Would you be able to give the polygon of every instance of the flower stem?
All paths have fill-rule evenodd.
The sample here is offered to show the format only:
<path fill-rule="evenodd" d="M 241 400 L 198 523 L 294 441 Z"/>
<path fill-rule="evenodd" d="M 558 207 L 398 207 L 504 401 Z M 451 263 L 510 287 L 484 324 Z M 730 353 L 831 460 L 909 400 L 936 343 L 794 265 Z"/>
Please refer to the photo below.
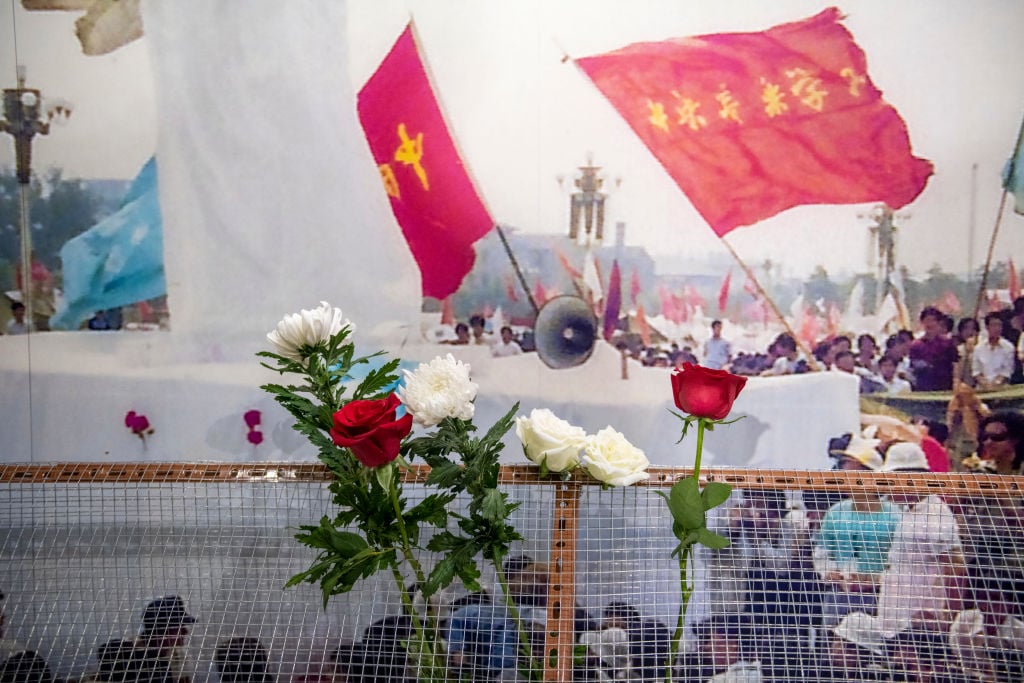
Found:
<path fill-rule="evenodd" d="M 415 635 L 417 667 L 422 666 L 425 658 L 426 680 L 442 680 L 445 674 L 445 661 L 439 661 L 439 655 L 436 649 L 437 641 L 437 625 L 429 607 L 429 600 L 425 599 L 427 624 L 426 631 L 413 604 L 411 596 L 407 593 L 403 577 L 397 566 L 392 566 L 392 572 L 402 597 L 403 607 L 409 615 Z M 426 580 L 422 567 L 413 553 L 407 530 L 405 525 L 399 498 L 397 481 L 400 474 L 395 472 L 390 484 L 389 493 L 401 539 L 403 557 L 412 568 L 421 591 L 425 588 Z"/>
<path fill-rule="evenodd" d="M 666 667 L 665 676 L 666 683 L 672 683 L 672 673 L 675 669 L 681 639 L 683 635 L 685 624 L 685 617 L 693 588 L 690 582 L 688 571 L 691 559 L 692 545 L 688 545 L 682 549 L 679 559 L 679 568 L 681 599 L 680 608 L 678 613 L 676 627 L 670 645 L 670 655 Z"/>
<path fill-rule="evenodd" d="M 512 598 L 507 580 L 504 574 L 502 565 L 504 556 L 495 552 L 493 561 L 500 586 L 508 609 L 516 628 L 522 654 L 526 657 L 528 663 L 527 680 L 541 681 L 542 672 L 533 655 L 532 643 L 524 627 L 520 613 Z"/>
<path fill-rule="evenodd" d="M 666 683 L 671 683 L 678 655 L 679 646 L 685 627 L 685 618 L 689 602 L 693 589 L 689 574 L 691 563 L 693 543 L 685 544 L 679 556 L 679 571 L 681 598 L 676 627 L 670 646 L 670 655 L 666 666 L 665 675 Z M 699 484 L 705 426 L 705 418 L 698 418 L 697 425 L 697 441 L 694 467 L 692 478 Z"/>

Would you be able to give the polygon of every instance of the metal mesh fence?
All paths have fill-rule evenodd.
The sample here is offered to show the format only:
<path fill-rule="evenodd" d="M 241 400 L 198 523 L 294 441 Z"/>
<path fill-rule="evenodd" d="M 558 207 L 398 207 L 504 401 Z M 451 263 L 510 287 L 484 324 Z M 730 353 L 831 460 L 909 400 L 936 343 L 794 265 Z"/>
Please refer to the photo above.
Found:
<path fill-rule="evenodd" d="M 5 593 L 3 653 L 34 650 L 58 679 L 70 680 L 163 680 L 168 670 L 186 673 L 194 681 L 396 680 L 411 673 L 402 664 L 408 629 L 393 576 L 379 574 L 324 607 L 316 587 L 282 588 L 290 577 L 308 566 L 313 554 L 292 538 L 296 528 L 331 512 L 325 471 L 316 465 L 76 465 L 0 466 L 0 589 Z M 711 470 L 710 477 L 737 486 L 726 505 L 713 511 L 708 526 L 733 540 L 723 551 L 698 550 L 693 588 L 673 679 L 677 681 L 1020 681 L 1024 634 L 1024 476 Z M 662 680 L 682 596 L 668 508 L 658 494 L 687 471 L 659 469 L 645 485 L 607 490 L 591 482 L 542 480 L 528 467 L 505 467 L 501 485 L 520 506 L 513 521 L 525 539 L 516 549 L 516 579 L 509 581 L 547 680 L 628 681 Z M 448 644 L 449 680 L 515 680 L 518 649 L 499 632 L 507 621 L 493 571 L 484 566 L 485 594 L 471 594 L 457 584 L 432 600 Z M 155 604 L 185 627 L 179 642 L 157 646 L 143 638 Z M 162 647 L 164 668 L 148 670 L 145 655 Z M 426 493 L 412 473 L 405 491 L 412 501 Z M 239 667 L 267 671 L 267 676 L 231 673 Z"/>

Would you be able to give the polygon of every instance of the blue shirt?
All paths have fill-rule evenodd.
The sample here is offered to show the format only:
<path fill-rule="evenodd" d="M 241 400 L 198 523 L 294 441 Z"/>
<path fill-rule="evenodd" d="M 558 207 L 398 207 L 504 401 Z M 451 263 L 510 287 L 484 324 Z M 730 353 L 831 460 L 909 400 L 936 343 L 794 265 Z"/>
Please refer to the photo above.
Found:
<path fill-rule="evenodd" d="M 852 500 L 846 499 L 832 506 L 825 515 L 815 541 L 827 551 L 830 560 L 837 563 L 850 564 L 857 573 L 880 573 L 885 570 L 891 545 L 902 514 L 900 507 L 883 500 L 879 511 L 861 511 L 854 509 Z"/>
<path fill-rule="evenodd" d="M 518 635 L 514 622 L 505 606 L 480 604 L 466 606 L 456 610 L 450 619 L 448 634 L 448 651 L 453 654 L 460 653 L 464 655 L 466 666 L 484 667 L 491 673 L 498 673 L 503 670 L 516 670 L 518 647 Z"/>
<path fill-rule="evenodd" d="M 729 362 L 731 355 L 731 344 L 721 337 L 717 338 L 711 337 L 705 342 L 705 354 L 703 366 L 714 369 L 720 369 Z"/>

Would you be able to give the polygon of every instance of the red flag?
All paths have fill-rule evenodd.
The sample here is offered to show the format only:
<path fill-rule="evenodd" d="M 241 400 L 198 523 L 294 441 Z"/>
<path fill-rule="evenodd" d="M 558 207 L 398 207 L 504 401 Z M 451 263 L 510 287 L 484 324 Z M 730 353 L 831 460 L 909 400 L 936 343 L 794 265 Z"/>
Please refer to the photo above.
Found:
<path fill-rule="evenodd" d="M 519 298 L 515 283 L 511 276 L 506 276 L 505 282 L 507 299 L 512 302 L 518 302 Z"/>
<path fill-rule="evenodd" d="M 572 265 L 566 256 L 560 250 L 556 250 L 557 256 L 562 266 L 573 280 L 578 280 L 582 278 L 582 273 Z"/>
<path fill-rule="evenodd" d="M 943 296 L 940 308 L 950 314 L 959 314 L 962 309 L 961 303 L 955 293 L 947 289 Z"/>
<path fill-rule="evenodd" d="M 1009 272 L 1008 277 L 1008 286 L 1011 303 L 1020 295 L 1020 286 L 1017 271 L 1011 256 L 1009 260 L 1008 268 Z"/>
<path fill-rule="evenodd" d="M 608 289 L 605 300 L 605 305 L 603 323 L 603 335 L 606 340 L 610 340 L 613 332 L 617 329 L 621 305 L 621 274 L 618 262 L 614 260 L 608 283 Z"/>
<path fill-rule="evenodd" d="M 472 244 L 495 225 L 462 162 L 444 119 L 418 51 L 411 23 L 400 36 L 385 59 L 359 93 L 358 100 L 359 117 L 394 213 L 421 272 L 423 295 L 442 299 L 456 291 L 476 260 Z"/>
<path fill-rule="evenodd" d="M 442 302 L 441 317 L 441 324 L 455 325 L 455 318 L 451 296 L 443 298 Z"/>
<path fill-rule="evenodd" d="M 677 323 L 682 321 L 678 310 L 677 299 L 664 285 L 659 285 L 658 291 L 661 305 L 661 315 L 671 322 Z"/>
<path fill-rule="evenodd" d="M 641 304 L 637 306 L 636 315 L 636 321 L 637 329 L 640 335 L 644 347 L 649 347 L 651 344 L 651 331 L 647 321 L 643 305 Z"/>
<path fill-rule="evenodd" d="M 718 296 L 718 307 L 720 312 L 724 312 L 726 308 L 728 301 L 729 290 L 731 281 L 731 268 L 723 279 Z"/>
<path fill-rule="evenodd" d="M 642 290 L 638 272 L 634 269 L 632 272 L 630 290 L 631 302 L 635 305 Z"/>
<path fill-rule="evenodd" d="M 539 278 L 535 282 L 533 296 L 534 302 L 538 307 L 543 305 L 548 299 L 548 294 L 546 291 Z"/>
<path fill-rule="evenodd" d="M 932 171 L 932 163 L 912 156 L 906 126 L 896 110 L 885 102 L 867 74 L 865 56 L 841 22 L 840 10 L 831 8 L 805 20 L 773 27 L 763 32 L 718 34 L 631 45 L 610 53 L 579 59 L 578 63 L 639 136 L 719 236 L 798 205 L 883 202 L 893 208 L 902 207 L 919 195 Z"/>

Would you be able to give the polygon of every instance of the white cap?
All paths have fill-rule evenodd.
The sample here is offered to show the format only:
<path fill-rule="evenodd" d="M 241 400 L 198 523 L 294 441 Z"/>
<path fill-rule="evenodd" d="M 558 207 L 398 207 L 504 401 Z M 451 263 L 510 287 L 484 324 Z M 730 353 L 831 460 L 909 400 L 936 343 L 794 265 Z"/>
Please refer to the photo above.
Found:
<path fill-rule="evenodd" d="M 880 470 L 885 472 L 904 471 L 931 471 L 927 459 L 922 447 L 917 444 L 909 442 L 899 442 L 890 446 L 886 454 L 885 460 Z"/>

